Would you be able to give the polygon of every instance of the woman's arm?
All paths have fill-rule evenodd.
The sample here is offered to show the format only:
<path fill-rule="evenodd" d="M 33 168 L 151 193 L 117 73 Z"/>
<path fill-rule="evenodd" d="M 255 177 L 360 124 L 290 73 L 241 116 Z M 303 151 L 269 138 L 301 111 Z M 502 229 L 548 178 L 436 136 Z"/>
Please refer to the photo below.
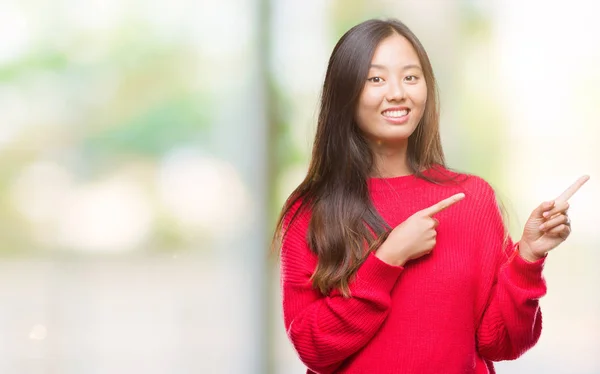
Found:
<path fill-rule="evenodd" d="M 477 332 L 477 348 L 482 357 L 492 361 L 509 360 L 516 359 L 536 344 L 541 334 L 542 326 L 542 316 L 538 301 L 546 292 L 546 286 L 542 273 L 544 259 L 531 263 L 522 258 L 515 249 L 508 262 L 501 266 L 496 282 L 491 289 L 489 303 L 485 310 Z M 509 239 L 509 248 L 513 248 L 512 244 Z"/>
<path fill-rule="evenodd" d="M 521 257 L 518 249 L 520 245 L 515 245 L 508 234 L 494 191 L 487 183 L 482 180 L 478 190 L 480 195 L 477 214 L 478 236 L 481 248 L 481 261 L 480 290 L 478 308 L 481 312 L 476 334 L 478 352 L 483 358 L 494 361 L 515 359 L 534 346 L 540 337 L 542 326 L 542 318 L 538 300 L 546 293 L 546 285 L 542 275 L 544 260 L 530 262 Z"/>
<path fill-rule="evenodd" d="M 306 236 L 309 221 L 308 214 L 300 214 L 288 228 L 282 244 L 281 261 L 281 282 L 283 297 L 284 322 L 288 335 L 300 358 L 315 373 L 331 373 L 341 365 L 343 361 L 363 347 L 376 333 L 388 315 L 391 301 L 390 294 L 403 268 L 386 264 L 371 253 L 358 271 L 353 281 L 350 285 L 351 297 L 345 298 L 337 291 L 333 291 L 329 296 L 324 296 L 312 286 L 311 277 L 318 260 L 307 245 Z"/>
<path fill-rule="evenodd" d="M 541 314 L 538 301 L 546 292 L 546 284 L 541 274 L 546 254 L 565 241 L 571 232 L 571 224 L 567 214 L 569 206 L 568 200 L 589 180 L 589 176 L 585 175 L 580 178 L 555 199 L 541 204 L 533 210 L 525 225 L 519 245 L 515 248 L 509 243 L 512 252 L 508 263 L 501 268 L 497 277 L 497 282 L 492 289 L 490 301 L 478 330 L 478 347 L 482 356 L 492 360 L 513 359 L 521 355 L 536 343 L 541 333 Z M 483 221 L 491 223 L 492 250 L 496 246 L 503 249 L 502 245 L 492 243 L 498 239 L 499 227 L 503 226 L 497 209 L 490 209 L 489 218 Z"/>

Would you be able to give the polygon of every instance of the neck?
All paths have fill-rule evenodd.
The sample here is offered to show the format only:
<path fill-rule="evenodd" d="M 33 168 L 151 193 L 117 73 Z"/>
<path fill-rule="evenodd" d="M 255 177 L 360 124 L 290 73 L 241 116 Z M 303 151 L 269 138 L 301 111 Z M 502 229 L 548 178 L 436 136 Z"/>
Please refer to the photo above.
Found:
<path fill-rule="evenodd" d="M 408 145 L 408 141 L 398 144 L 386 144 L 382 142 L 376 142 L 371 148 L 373 153 L 375 166 L 371 176 L 382 178 L 386 178 L 409 175 L 413 173 L 409 166 L 407 154 Z"/>

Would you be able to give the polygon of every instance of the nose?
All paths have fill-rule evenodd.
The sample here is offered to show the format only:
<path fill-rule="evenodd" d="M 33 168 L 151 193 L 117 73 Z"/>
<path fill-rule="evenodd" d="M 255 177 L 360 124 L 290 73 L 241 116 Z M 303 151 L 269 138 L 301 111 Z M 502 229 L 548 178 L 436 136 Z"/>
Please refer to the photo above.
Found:
<path fill-rule="evenodd" d="M 386 97 L 387 101 L 391 102 L 396 101 L 401 101 L 405 96 L 405 89 L 402 85 L 402 83 L 394 79 L 395 80 L 390 80 L 388 87 L 388 91 Z"/>

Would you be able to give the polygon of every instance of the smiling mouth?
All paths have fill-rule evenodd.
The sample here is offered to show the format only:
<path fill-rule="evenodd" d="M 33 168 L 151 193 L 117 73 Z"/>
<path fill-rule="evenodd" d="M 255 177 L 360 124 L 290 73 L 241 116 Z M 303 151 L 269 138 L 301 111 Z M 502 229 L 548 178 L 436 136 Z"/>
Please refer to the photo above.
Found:
<path fill-rule="evenodd" d="M 402 110 L 387 110 L 383 112 L 382 113 L 383 116 L 386 117 L 394 119 L 395 118 L 401 118 L 405 116 L 409 113 L 410 110 L 408 109 L 404 109 Z"/>

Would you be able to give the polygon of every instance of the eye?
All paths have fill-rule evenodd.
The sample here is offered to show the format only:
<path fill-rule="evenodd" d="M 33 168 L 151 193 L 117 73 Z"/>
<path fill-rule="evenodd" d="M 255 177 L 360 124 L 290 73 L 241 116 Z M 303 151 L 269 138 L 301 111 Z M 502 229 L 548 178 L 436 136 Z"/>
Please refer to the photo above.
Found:
<path fill-rule="evenodd" d="M 367 80 L 374 83 L 379 83 L 383 82 L 383 79 L 381 77 L 375 76 L 377 77 L 372 77 Z"/>
<path fill-rule="evenodd" d="M 406 82 L 413 83 L 411 82 L 415 82 L 419 79 L 418 77 L 413 75 L 409 75 L 404 78 Z"/>

